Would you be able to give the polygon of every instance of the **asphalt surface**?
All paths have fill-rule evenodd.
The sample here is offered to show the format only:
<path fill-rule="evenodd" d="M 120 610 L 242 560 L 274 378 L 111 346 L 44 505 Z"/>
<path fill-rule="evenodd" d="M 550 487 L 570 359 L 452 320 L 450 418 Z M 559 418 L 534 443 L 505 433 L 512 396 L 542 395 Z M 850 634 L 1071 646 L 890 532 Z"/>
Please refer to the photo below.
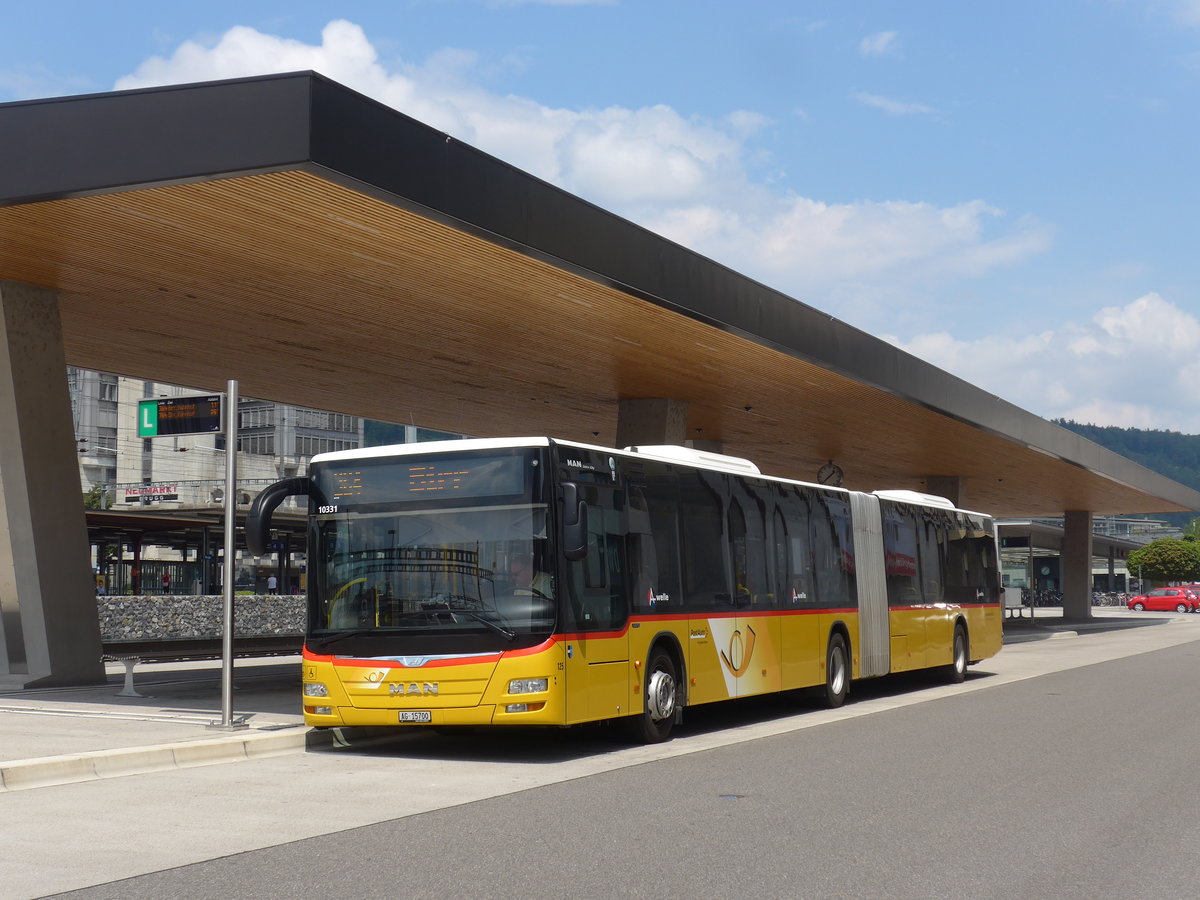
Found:
<path fill-rule="evenodd" d="M 1200 703 L 1193 692 L 1145 689 L 1196 668 L 1200 647 L 1193 643 L 926 703 L 634 766 L 189 866 L 71 894 L 84 900 L 251 896 L 322 897 L 330 891 L 357 898 L 428 897 L 618 897 L 1011 898 L 1193 898 L 1200 883 L 1192 753 L 1200 734 Z"/>
<path fill-rule="evenodd" d="M 1022 772 L 1033 751 L 1028 736 L 1054 735 L 1061 708 L 1034 727 L 1010 727 L 995 735 L 987 715 L 973 725 L 968 720 L 1012 693 L 984 689 L 1161 651 L 1196 654 L 1200 618 L 1098 610 L 1104 617 L 1083 627 L 1060 622 L 1052 613 L 1009 625 L 1005 652 L 973 670 L 966 685 L 939 685 L 922 676 L 855 684 L 854 704 L 831 712 L 801 698 L 769 698 L 690 711 L 677 739 L 656 747 L 628 747 L 601 729 L 454 737 L 409 732 L 387 744 L 361 750 L 306 752 L 297 704 L 299 673 L 295 660 L 239 667 L 234 709 L 250 726 L 236 733 L 208 728 L 219 716 L 219 672 L 213 668 L 163 667 L 135 675 L 143 699 L 117 697 L 123 670 L 114 671 L 110 684 L 84 690 L 0 693 L 0 766 L 9 789 L 0 793 L 0 897 L 32 897 L 94 885 L 81 896 L 313 896 L 329 892 L 321 871 L 332 860 L 346 896 L 425 896 L 449 882 L 461 896 L 539 896 L 547 863 L 571 859 L 571 877 L 562 882 L 579 896 L 639 895 L 637 885 L 652 885 L 655 867 L 672 873 L 672 885 L 686 884 L 688 871 L 704 874 L 694 886 L 701 896 L 716 892 L 709 863 L 725 847 L 752 847 L 723 867 L 723 890 L 776 895 L 799 874 L 777 864 L 780 858 L 805 858 L 804 871 L 829 888 L 841 858 L 820 835 L 860 832 L 864 822 L 892 835 L 897 799 L 916 816 L 944 807 L 945 826 L 922 826 L 927 840 L 891 847 L 899 854 L 961 843 L 984 825 L 956 818 L 954 797 L 977 767 L 980 734 L 1013 772 Z M 909 737 L 928 736 L 929 745 L 910 748 L 900 766 L 879 745 L 880 715 L 903 709 Z M 829 793 L 848 770 L 858 784 L 873 773 L 893 773 L 864 795 L 878 798 L 844 811 Z M 1084 735 L 1067 732 L 1036 752 L 1078 756 Z M 920 722 L 927 702 L 955 725 Z M 387 863 L 379 884 L 359 883 L 355 872 L 377 872 Z M 951 896 L 942 885 L 919 881 L 929 896 Z M 1147 722 L 1134 719 L 1134 734 L 1150 733 Z M 1118 708 L 1143 708 L 1142 700 L 1127 699 Z M 681 845 L 695 865 L 680 867 Z M 505 858 L 523 860 L 512 872 Z M 249 875 L 273 872 L 266 882 Z"/>

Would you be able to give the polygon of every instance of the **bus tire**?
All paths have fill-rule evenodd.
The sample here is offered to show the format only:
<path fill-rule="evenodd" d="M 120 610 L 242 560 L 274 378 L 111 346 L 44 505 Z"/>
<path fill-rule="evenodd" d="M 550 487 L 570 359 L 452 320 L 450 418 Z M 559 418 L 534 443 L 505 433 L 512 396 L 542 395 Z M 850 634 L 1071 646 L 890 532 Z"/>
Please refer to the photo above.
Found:
<path fill-rule="evenodd" d="M 969 645 L 965 627 L 960 623 L 955 625 L 952 649 L 952 663 L 943 669 L 946 680 L 952 683 L 962 683 L 965 679 L 966 673 L 969 663 Z"/>
<path fill-rule="evenodd" d="M 844 638 L 839 632 L 831 636 L 827 649 L 826 678 L 824 693 L 825 702 L 829 709 L 840 708 L 848 696 L 851 677 L 848 652 Z"/>
<path fill-rule="evenodd" d="M 660 645 L 652 650 L 646 667 L 644 683 L 644 708 L 641 714 L 631 717 L 628 723 L 633 740 L 643 743 L 659 743 L 669 739 L 675 720 L 680 698 L 679 675 L 674 657 Z"/>

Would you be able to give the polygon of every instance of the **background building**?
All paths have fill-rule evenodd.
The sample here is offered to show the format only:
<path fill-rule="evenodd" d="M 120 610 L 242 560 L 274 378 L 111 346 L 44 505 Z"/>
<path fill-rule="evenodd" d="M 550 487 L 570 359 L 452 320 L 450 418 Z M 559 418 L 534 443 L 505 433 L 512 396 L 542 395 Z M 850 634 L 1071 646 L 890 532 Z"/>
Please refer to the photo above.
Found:
<path fill-rule="evenodd" d="M 69 367 L 67 374 L 79 461 L 80 484 L 95 510 L 191 520 L 209 517 L 216 523 L 224 510 L 226 436 L 220 433 L 143 439 L 137 435 L 138 401 L 201 394 L 199 390 Z M 358 417 L 244 398 L 239 404 L 239 443 L 237 459 L 237 505 L 244 509 L 260 489 L 281 478 L 306 474 L 309 458 L 319 453 L 364 446 L 364 421 Z M 122 530 L 93 528 L 92 561 L 99 590 L 121 593 L 205 593 L 219 580 L 217 565 L 210 565 L 220 552 L 202 536 L 181 541 L 154 538 L 154 532 L 136 530 L 125 524 Z M 303 587 L 302 542 L 295 541 L 266 558 L 254 558 L 239 550 L 235 583 L 241 590 L 264 591 L 269 575 L 275 573 L 282 591 Z M 289 498 L 283 506 L 296 509 L 296 498 Z"/>

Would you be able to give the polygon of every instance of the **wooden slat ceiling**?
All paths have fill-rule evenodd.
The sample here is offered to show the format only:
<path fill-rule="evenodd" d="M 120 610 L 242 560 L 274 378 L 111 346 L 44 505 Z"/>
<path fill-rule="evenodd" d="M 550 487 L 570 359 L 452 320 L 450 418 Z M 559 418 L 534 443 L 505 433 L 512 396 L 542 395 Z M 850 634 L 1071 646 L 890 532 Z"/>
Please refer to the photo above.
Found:
<path fill-rule="evenodd" d="M 962 476 L 965 504 L 1003 516 L 1057 515 L 1070 508 L 1113 514 L 1180 510 L 1179 506 L 749 340 L 674 313 L 615 289 L 305 172 L 287 171 L 0 208 L 0 278 L 57 289 L 69 364 L 215 391 L 234 377 L 245 395 L 471 435 L 541 434 L 612 445 L 619 398 L 668 397 L 689 401 L 689 435 L 723 443 L 724 452 L 751 458 L 766 472 L 813 480 L 820 465 L 833 459 L 845 470 L 847 487 L 924 489 L 927 476 Z"/>

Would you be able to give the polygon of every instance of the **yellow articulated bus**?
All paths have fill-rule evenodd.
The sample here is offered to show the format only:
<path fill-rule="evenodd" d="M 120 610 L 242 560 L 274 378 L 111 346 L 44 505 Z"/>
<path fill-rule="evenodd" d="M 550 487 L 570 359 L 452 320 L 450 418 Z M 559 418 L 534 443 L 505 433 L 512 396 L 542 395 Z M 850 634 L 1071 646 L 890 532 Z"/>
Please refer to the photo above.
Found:
<path fill-rule="evenodd" d="M 321 454 L 312 459 L 308 476 L 277 482 L 258 496 L 247 520 L 247 541 L 253 553 L 265 552 L 273 511 L 287 495 L 307 495 L 309 506 L 307 633 L 302 664 L 305 723 L 315 727 L 552 725 L 621 720 L 640 741 L 665 741 L 688 706 L 815 686 L 833 708 L 844 703 L 853 680 L 934 667 L 960 682 L 970 664 L 998 653 L 1002 642 L 1002 598 L 993 521 L 986 515 L 960 510 L 944 499 L 905 491 L 857 492 L 766 476 L 746 460 L 673 446 L 617 450 L 546 438 L 515 438 L 414 444 Z"/>

